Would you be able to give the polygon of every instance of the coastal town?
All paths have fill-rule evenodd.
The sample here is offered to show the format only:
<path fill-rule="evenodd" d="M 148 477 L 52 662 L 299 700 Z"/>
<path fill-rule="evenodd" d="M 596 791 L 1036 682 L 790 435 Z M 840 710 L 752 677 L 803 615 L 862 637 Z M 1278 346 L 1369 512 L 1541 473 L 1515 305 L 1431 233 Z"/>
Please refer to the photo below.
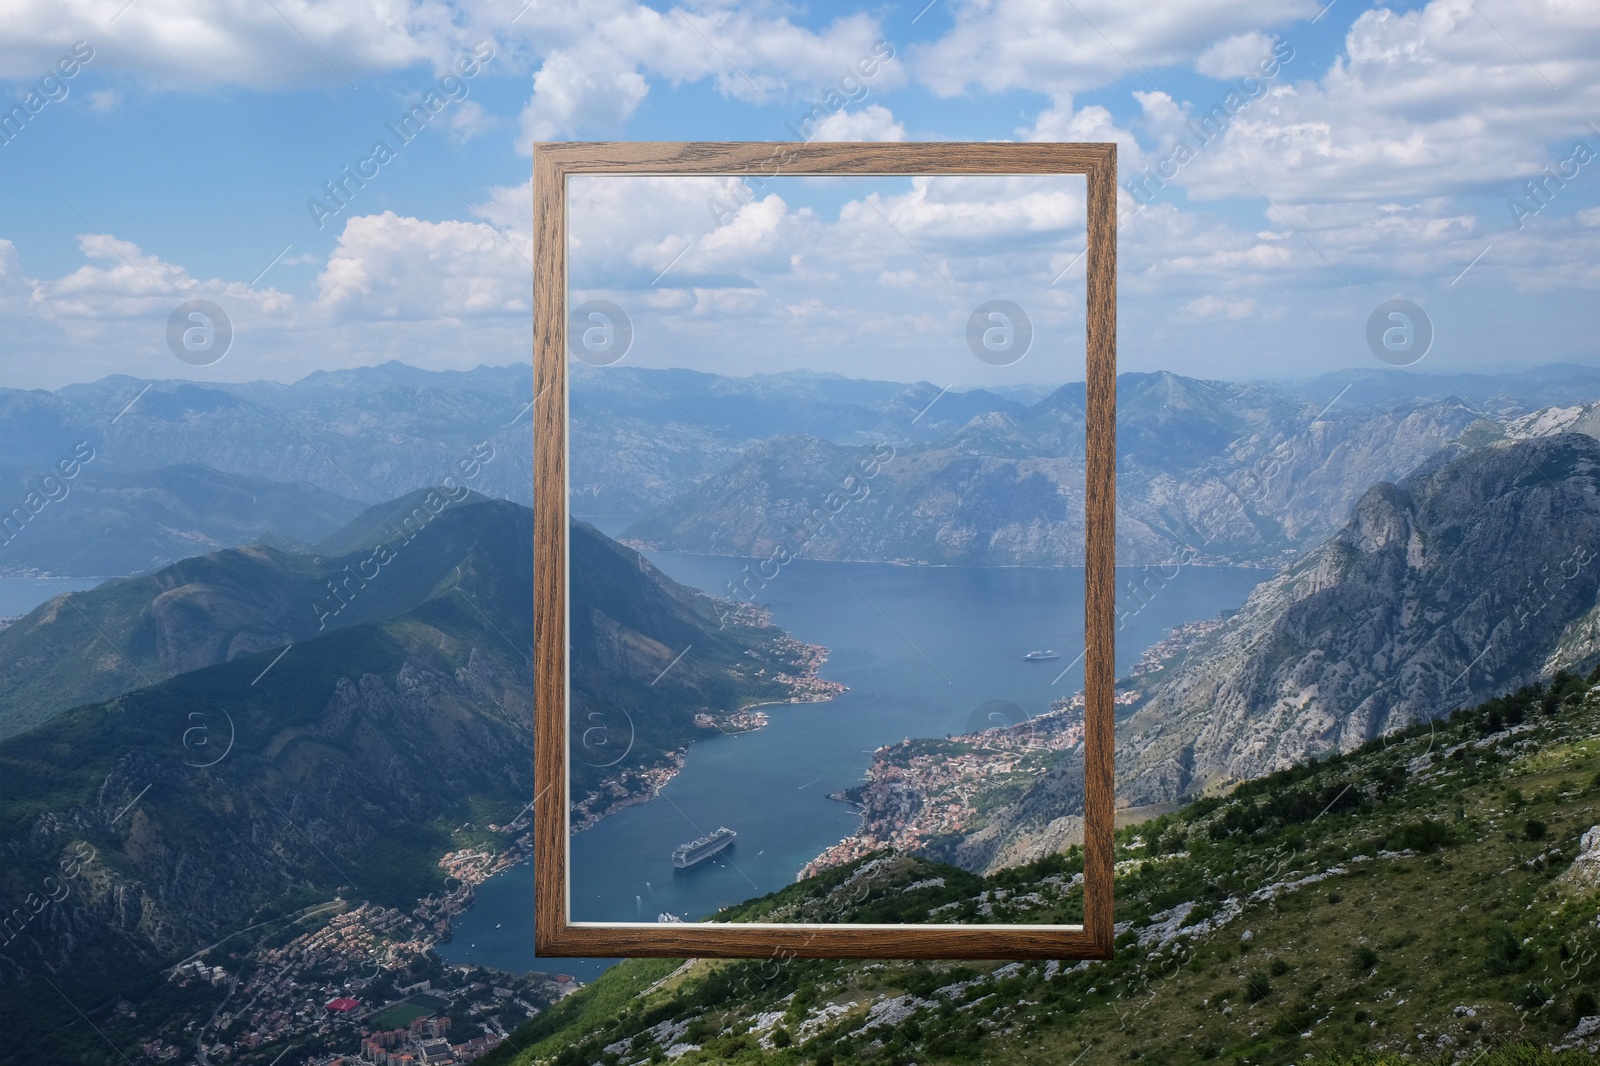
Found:
<path fill-rule="evenodd" d="M 862 810 L 862 824 L 855 834 L 832 846 L 801 869 L 797 881 L 885 848 L 911 852 L 944 835 L 973 829 L 989 798 L 999 790 L 1017 786 L 1044 772 L 1063 754 L 1083 742 L 1084 724 L 1081 701 L 1075 706 L 1071 697 L 1056 701 L 1048 712 L 1029 719 L 947 739 L 908 739 L 876 749 L 865 785 L 831 794 L 831 798 L 855 802 Z"/>
<path fill-rule="evenodd" d="M 910 739 L 877 749 L 863 785 L 830 794 L 830 798 L 856 803 L 863 819 L 856 833 L 832 846 L 800 869 L 797 881 L 887 847 L 906 852 L 922 848 L 941 837 L 978 829 L 984 809 L 1007 792 L 1015 792 L 1083 741 L 1086 696 L 1083 690 L 1054 701 L 1047 713 L 976 732 L 940 739 Z M 1234 612 L 1230 610 L 1209 618 L 1183 623 L 1143 653 L 1128 674 L 1116 682 L 1113 698 L 1114 712 L 1120 717 L 1138 709 L 1161 674 L 1220 629 Z"/>
<path fill-rule="evenodd" d="M 174 965 L 166 976 L 171 995 L 204 1007 L 185 1024 L 144 1041 L 144 1057 L 152 1062 L 266 1064 L 292 1049 L 313 1066 L 426 1066 L 470 1063 L 497 1046 L 512 1030 L 582 985 L 569 975 L 537 972 L 516 974 L 481 966 L 445 964 L 434 949 L 451 938 L 451 920 L 472 905 L 476 886 L 515 863 L 526 861 L 531 849 L 530 808 L 508 823 L 484 826 L 504 841 L 503 847 L 469 847 L 447 853 L 437 861 L 448 889 L 420 899 L 411 911 L 341 898 L 303 910 L 254 947 L 232 947 L 230 937 Z M 131 1003 L 117 1012 L 130 1025 L 138 1022 Z"/>

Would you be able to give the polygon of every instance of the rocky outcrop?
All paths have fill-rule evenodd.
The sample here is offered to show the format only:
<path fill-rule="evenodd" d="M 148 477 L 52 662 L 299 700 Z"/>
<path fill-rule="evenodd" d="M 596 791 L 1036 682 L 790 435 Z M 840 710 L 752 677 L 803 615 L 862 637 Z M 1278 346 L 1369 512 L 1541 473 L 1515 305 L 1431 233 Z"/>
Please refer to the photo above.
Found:
<path fill-rule="evenodd" d="M 1564 890 L 1580 894 L 1600 891 L 1600 824 L 1587 830 L 1581 838 L 1580 851 L 1573 863 L 1558 879 Z"/>
<path fill-rule="evenodd" d="M 1141 705 L 1119 726 L 1116 777 L 1119 803 L 1132 806 L 1170 802 L 1284 768 L 1325 752 L 1351 749 L 1373 737 L 1474 704 L 1539 679 L 1552 667 L 1589 668 L 1600 658 L 1593 631 L 1600 584 L 1600 439 L 1567 433 L 1443 452 L 1399 484 L 1378 484 L 1361 497 L 1345 527 L 1324 545 L 1256 588 L 1243 607 L 1158 676 Z M 1082 811 L 1070 795 L 1083 770 L 1075 759 L 1049 771 L 1016 802 L 996 813 L 958 858 L 973 869 L 991 868 L 1008 856 L 1024 856 L 1062 826 L 1059 819 Z"/>
<path fill-rule="evenodd" d="M 1571 624 L 1594 609 L 1600 579 L 1600 441 L 1584 435 L 1564 434 L 1440 455 L 1402 483 L 1376 485 L 1362 497 L 1345 528 L 1321 548 L 1256 589 L 1243 608 L 1165 679 L 1122 728 L 1118 789 L 1133 804 L 1162 802 L 1224 782 L 1259 776 L 1329 750 L 1347 750 L 1373 737 L 1536 680 Z"/>

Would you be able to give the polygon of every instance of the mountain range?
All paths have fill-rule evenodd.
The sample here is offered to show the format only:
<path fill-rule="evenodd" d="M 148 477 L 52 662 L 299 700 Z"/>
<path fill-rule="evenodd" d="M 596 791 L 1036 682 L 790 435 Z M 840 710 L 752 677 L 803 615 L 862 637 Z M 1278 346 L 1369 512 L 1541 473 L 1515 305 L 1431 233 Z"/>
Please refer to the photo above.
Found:
<path fill-rule="evenodd" d="M 448 850 L 499 845 L 482 827 L 513 822 L 531 798 L 531 512 L 494 494 L 526 496 L 531 483 L 524 367 L 434 375 L 395 364 L 275 386 L 109 380 L 50 393 L 0 390 L 0 445 L 24 487 L 91 436 L 96 458 L 12 542 L 61 559 L 20 568 L 125 566 L 136 575 L 53 599 L 0 633 L 0 906 L 15 919 L 0 957 L 0 1018 L 14 1046 L 54 1061 L 114 1061 L 67 1006 L 80 1003 L 132 1053 L 146 1027 L 179 1041 L 190 1003 L 162 979 L 164 966 L 219 938 L 343 897 L 409 908 L 446 884 L 437 859 Z M 1590 692 L 1564 673 L 1553 695 L 1535 684 L 1600 659 L 1600 404 L 1600 374 L 1560 366 L 1503 378 L 1432 379 L 1390 371 L 1269 385 L 1130 374 L 1119 379 L 1119 562 L 1135 566 L 1133 597 L 1159 595 L 1172 566 L 1288 560 L 1243 606 L 1121 682 L 1117 786 L 1129 820 L 1187 804 L 1119 842 L 1119 858 L 1194 857 L 1186 866 L 1124 867 L 1135 894 L 1121 931 L 1124 948 L 1249 904 L 1203 888 L 1261 863 L 1262 831 L 1319 834 L 1320 877 L 1345 877 L 1357 856 L 1443 846 L 1415 814 L 1427 793 L 1399 793 L 1406 773 L 1429 774 L 1435 731 L 1465 760 L 1457 786 L 1477 789 L 1504 759 L 1541 788 L 1564 864 L 1577 846 L 1572 773 L 1591 773 L 1592 749 L 1564 732 L 1524 749 L 1509 715 L 1560 720 Z M 770 555 L 832 490 L 853 499 L 807 538 L 807 557 L 977 564 L 1070 563 L 1081 544 L 1082 386 L 992 393 L 798 374 L 737 378 L 586 366 L 573 372 L 573 510 L 631 516 L 628 541 L 723 555 Z M 669 580 L 637 550 L 577 521 L 571 532 L 572 796 L 581 821 L 650 796 L 697 735 L 750 726 L 735 712 L 754 701 L 816 698 L 821 651 L 778 630 L 758 605 L 719 602 Z M 624 999 L 595 1015 L 582 999 L 531 1034 L 556 1059 L 604 1030 L 599 1059 L 636 1061 L 688 1042 L 750 1058 L 805 1044 L 796 1062 L 893 1054 L 954 1061 L 985 1045 L 941 988 L 984 977 L 900 975 L 915 985 L 883 987 L 882 1031 L 858 1042 L 827 1025 L 855 1016 L 832 969 L 796 964 L 814 986 L 775 1006 L 784 1027 L 722 1015 L 694 1030 L 718 995 L 725 1011 L 751 1006 L 686 970 L 687 1000 L 627 1011 L 657 992 L 616 979 Z M 1024 787 L 983 799 L 978 823 L 931 854 L 870 867 L 885 879 L 866 920 L 899 920 L 923 902 L 955 905 L 966 919 L 1068 913 L 1081 772 L 1069 751 Z M 1090 1010 L 1107 992 L 1058 970 L 990 978 L 996 989 Z M 810 906 L 865 866 L 852 863 L 739 913 Z M 1331 1024 L 1405 1027 L 1365 984 Z M 1242 1036 L 1186 1019 L 1211 1047 L 1258 1055 L 1267 1025 Z M 1480 874 L 1505 857 L 1492 832 L 1443 839 L 1484 846 Z M 1203 926 L 1211 965 L 1256 980 Z M 64 898 L 40 899 L 70 860 L 76 867 Z M 1381 841 L 1341 818 L 1378 815 Z"/>
<path fill-rule="evenodd" d="M 356 502 L 304 482 L 286 483 L 189 464 L 145 470 L 109 469 L 87 462 L 73 480 L 54 479 L 45 485 L 20 465 L 8 461 L 0 470 L 0 479 L 24 487 L 32 484 L 41 490 L 33 511 L 20 491 L 12 510 L 0 514 L 0 521 L 10 520 L 0 542 L 0 571 L 39 571 L 55 574 L 106 576 L 141 573 L 209 551 L 265 540 L 285 547 L 313 542 L 352 519 L 362 508 Z"/>
<path fill-rule="evenodd" d="M 314 374 L 290 385 L 149 381 L 122 376 L 50 391 L 0 389 L 0 470 L 19 505 L 61 457 L 86 442 L 97 455 L 73 497 L 44 509 L 33 529 L 0 550 L 0 567 L 103 575 L 147 571 L 202 551 L 264 541 L 284 548 L 317 541 L 362 504 L 375 504 L 455 477 L 482 494 L 531 504 L 531 372 L 527 365 L 432 373 L 393 362 L 378 366 Z M 692 371 L 573 365 L 570 386 L 572 507 L 579 516 L 626 516 L 642 522 L 637 539 L 703 552 L 723 526 L 690 516 L 691 502 L 740 521 L 719 540 L 725 551 L 745 551 L 783 535 L 781 524 L 807 501 L 768 499 L 768 479 L 781 479 L 791 453 L 889 444 L 907 459 L 880 488 L 897 494 L 893 513 L 886 492 L 814 545 L 815 557 L 1063 564 L 1081 543 L 1083 386 L 966 391 L 801 372 L 731 378 Z M 1168 374 L 1124 374 L 1119 378 L 1119 544 L 1124 562 L 1157 562 L 1190 545 L 1214 561 L 1277 562 L 1332 535 L 1368 484 L 1400 477 L 1469 427 L 1521 418 L 1551 405 L 1600 396 L 1600 370 L 1564 364 L 1502 375 L 1433 376 L 1396 370 L 1348 371 L 1299 382 L 1247 383 L 1205 381 Z M 944 502 L 924 515 L 904 511 L 918 493 Z M 1032 509 L 1009 515 L 995 510 L 1008 500 Z M 208 514 L 209 490 L 225 505 Z"/>
<path fill-rule="evenodd" d="M 1372 481 L 1399 477 L 1482 419 L 1458 400 L 1328 415 L 1256 386 L 1197 381 L 1168 374 L 1128 375 L 1119 379 L 1118 559 L 1122 564 L 1153 564 L 1198 552 L 1211 562 L 1271 562 L 1313 545 L 1339 526 L 1355 499 Z M 1081 565 L 1084 557 L 1084 422 L 1082 386 L 1067 386 L 1021 412 L 989 411 L 935 442 L 900 444 L 866 494 L 805 545 L 808 558 L 969 565 Z M 751 445 L 729 466 L 625 529 L 623 539 L 663 550 L 765 558 L 842 486 L 866 448 L 809 436 L 778 436 Z"/>

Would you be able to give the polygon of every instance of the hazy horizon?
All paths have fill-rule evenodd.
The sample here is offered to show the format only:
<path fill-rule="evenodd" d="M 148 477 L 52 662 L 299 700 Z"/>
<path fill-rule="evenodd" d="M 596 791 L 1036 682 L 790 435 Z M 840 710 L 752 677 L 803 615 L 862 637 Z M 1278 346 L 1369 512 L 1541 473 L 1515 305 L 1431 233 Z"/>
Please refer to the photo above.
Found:
<path fill-rule="evenodd" d="M 1392 373 L 1429 378 L 1447 378 L 1460 376 L 1511 377 L 1564 368 L 1600 372 L 1600 356 L 1593 363 L 1563 360 L 1498 370 L 1448 370 L 1420 367 L 1395 367 L 1350 365 L 1298 376 L 1228 377 L 1203 376 L 1169 368 L 1137 369 L 1119 366 L 1117 375 L 1167 373 L 1198 380 L 1225 381 L 1243 384 L 1286 384 L 1303 383 L 1345 373 Z M 462 368 L 430 368 L 395 359 L 380 362 L 310 371 L 289 381 L 271 378 L 208 379 L 182 376 L 144 377 L 120 372 L 82 380 L 71 380 L 48 386 L 21 387 L 0 383 L 0 390 L 60 392 L 64 388 L 97 384 L 122 377 L 135 382 L 156 384 L 175 383 L 222 386 L 270 383 L 290 388 L 320 375 L 377 370 L 393 365 L 415 371 L 444 374 L 468 374 L 482 370 L 534 369 L 532 362 L 484 363 Z M 620 369 L 659 371 L 681 370 L 721 377 L 746 378 L 803 375 L 861 381 L 911 385 L 934 383 L 928 378 L 909 379 L 854 375 L 803 369 L 774 371 L 752 370 L 744 374 L 713 371 L 691 366 L 628 366 L 625 361 L 616 365 Z M 999 384 L 955 384 L 950 391 L 959 392 L 1052 388 L 1084 382 L 1083 375 L 1055 381 L 1021 380 Z"/>

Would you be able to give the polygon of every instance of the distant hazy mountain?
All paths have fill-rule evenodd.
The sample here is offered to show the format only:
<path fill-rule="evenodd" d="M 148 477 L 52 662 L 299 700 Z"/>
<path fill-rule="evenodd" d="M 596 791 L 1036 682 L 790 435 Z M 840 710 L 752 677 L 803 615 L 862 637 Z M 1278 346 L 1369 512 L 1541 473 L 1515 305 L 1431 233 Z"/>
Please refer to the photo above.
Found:
<path fill-rule="evenodd" d="M 478 368 L 468 372 L 432 372 L 393 362 L 377 367 L 313 374 L 294 384 L 199 384 L 182 381 L 146 381 L 120 375 L 51 392 L 0 389 L 0 453 L 16 466 L 43 471 L 80 440 L 89 440 L 97 450 L 99 469 L 146 470 L 191 462 L 226 472 L 286 483 L 307 482 L 341 497 L 376 503 L 461 475 L 461 462 L 487 453 L 467 487 L 482 493 L 525 503 L 531 501 L 531 367 Z"/>
<path fill-rule="evenodd" d="M 625 538 L 674 551 L 764 557 L 786 544 L 793 548 L 810 515 L 833 514 L 803 539 L 806 558 L 982 565 L 1063 565 L 1083 562 L 1084 387 L 1066 386 L 1027 409 L 988 411 L 932 443 L 901 443 L 862 489 L 847 480 L 869 449 L 810 437 L 778 437 L 751 445 L 728 467 L 626 529 Z M 1118 554 L 1122 564 L 1151 564 L 1177 558 L 1269 562 L 1318 542 L 1341 525 L 1355 500 L 1372 482 L 1401 476 L 1481 419 L 1459 400 L 1322 410 L 1266 386 L 1189 379 L 1164 373 L 1121 375 L 1118 388 Z M 849 506 L 828 506 L 829 492 L 850 495 Z"/>
<path fill-rule="evenodd" d="M 285 484 L 190 464 L 140 471 L 103 468 L 90 461 L 71 481 L 53 480 L 54 499 L 31 514 L 20 491 L 11 511 L 0 514 L 13 520 L 0 542 L 0 569 L 36 569 L 58 574 L 98 576 L 141 573 L 204 552 L 247 544 L 274 533 L 286 543 L 316 541 L 353 517 L 361 508 L 356 502 L 306 483 Z M 0 484 L 40 486 L 34 472 L 8 463 L 0 476 Z"/>
<path fill-rule="evenodd" d="M 1120 800 L 1135 805 L 1169 802 L 1274 771 L 1327 752 L 1351 750 L 1368 739 L 1507 692 L 1562 668 L 1590 668 L 1600 657 L 1600 440 L 1568 433 L 1445 452 L 1401 482 L 1377 484 L 1361 497 L 1348 524 L 1326 543 L 1257 588 L 1242 609 L 1155 677 L 1145 701 L 1118 727 L 1117 788 Z M 1081 802 L 1081 767 L 1070 761 L 1040 777 L 1018 801 L 995 813 L 983 830 L 952 851 L 961 863 L 977 870 L 1005 864 L 1070 837 Z"/>
<path fill-rule="evenodd" d="M 1575 364 L 1549 364 L 1498 374 L 1439 374 L 1382 368 L 1337 371 L 1304 381 L 1287 383 L 1283 386 L 1313 401 L 1345 391 L 1342 401 L 1361 406 L 1387 404 L 1405 400 L 1415 401 L 1461 399 L 1492 419 L 1510 418 L 1537 408 L 1572 403 L 1575 399 L 1600 396 L 1600 367 Z"/>
<path fill-rule="evenodd" d="M 932 441 L 987 413 L 1021 413 L 1024 405 L 982 390 L 945 392 L 926 382 L 912 384 L 852 379 L 830 374 L 791 372 L 734 378 L 683 370 L 647 370 L 574 366 L 571 371 L 571 495 L 574 512 L 583 515 L 641 515 L 653 510 L 735 462 L 743 449 L 774 436 L 805 435 L 844 445 Z"/>
<path fill-rule="evenodd" d="M 916 462 L 899 464 L 901 530 L 879 529 L 875 556 L 840 542 L 832 558 L 921 556 L 931 561 L 1062 562 L 1057 544 L 1081 544 L 1081 532 L 1052 514 L 1073 514 L 1081 473 L 1083 385 L 1070 385 L 1040 398 L 1036 385 L 989 392 L 797 372 L 726 377 L 689 371 L 573 365 L 570 383 L 570 478 L 574 514 L 634 517 L 677 530 L 660 542 L 703 551 L 710 531 L 682 525 L 689 499 L 741 515 L 764 506 L 781 518 L 810 500 L 764 500 L 759 483 L 770 452 L 744 454 L 764 441 L 808 438 L 846 449 L 886 442 Z M 1509 421 L 1548 406 L 1600 399 L 1600 369 L 1557 365 L 1504 375 L 1433 376 L 1397 370 L 1347 371 L 1304 382 L 1243 383 L 1204 381 L 1171 374 L 1123 374 L 1119 383 L 1120 504 L 1124 559 L 1153 562 L 1188 544 L 1213 559 L 1276 560 L 1332 534 L 1367 484 L 1398 477 L 1477 420 Z M 94 472 L 139 472 L 187 463 L 282 484 L 308 483 L 339 497 L 375 504 L 474 470 L 466 486 L 488 496 L 532 502 L 531 368 L 526 365 L 434 373 L 391 362 L 383 366 L 314 374 L 294 384 L 205 384 L 115 377 L 49 392 L 0 389 L 0 454 L 22 477 L 39 475 L 77 442 L 88 439 L 98 451 Z M 778 529 L 750 527 L 725 540 L 731 545 L 774 538 Z M 709 498 L 719 484 L 750 489 L 742 498 Z M 907 516 L 919 493 L 932 493 L 929 513 Z"/>

